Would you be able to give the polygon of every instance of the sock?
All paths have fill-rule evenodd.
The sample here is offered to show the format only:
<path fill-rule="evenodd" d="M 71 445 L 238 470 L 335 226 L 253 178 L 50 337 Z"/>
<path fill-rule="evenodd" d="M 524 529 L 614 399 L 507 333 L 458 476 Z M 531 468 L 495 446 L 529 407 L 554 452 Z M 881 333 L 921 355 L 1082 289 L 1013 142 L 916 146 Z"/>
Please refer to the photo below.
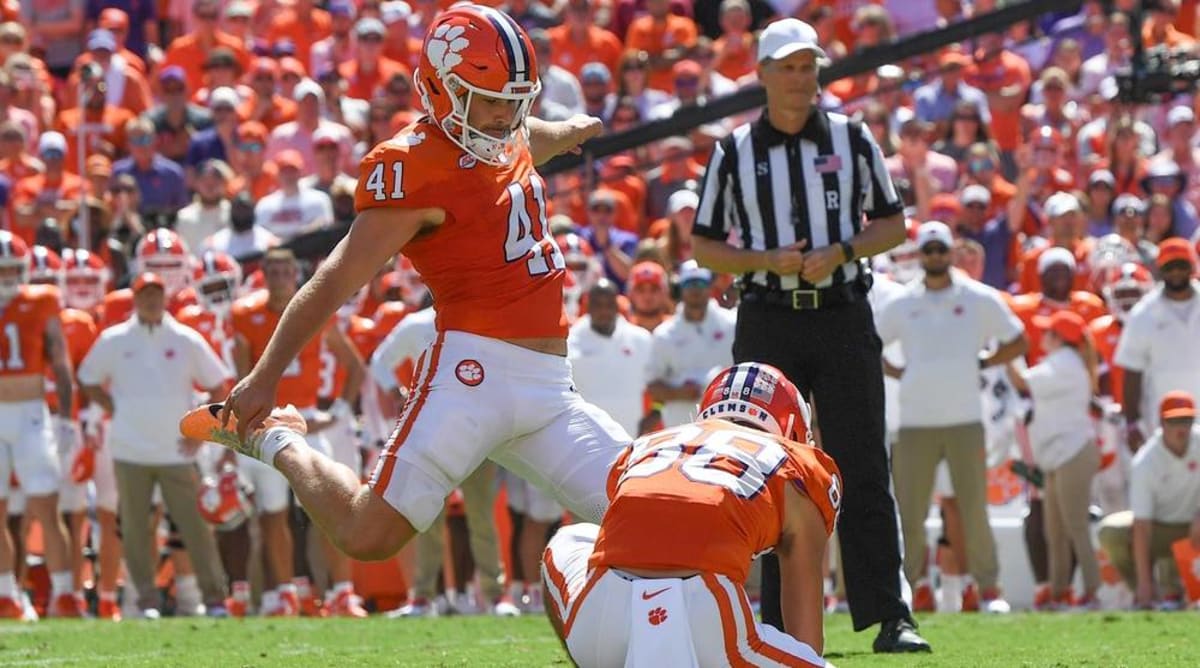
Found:
<path fill-rule="evenodd" d="M 298 596 L 302 599 L 312 597 L 312 589 L 310 579 L 306 576 L 300 576 L 292 579 L 292 584 L 296 585 Z"/>
<path fill-rule="evenodd" d="M 241 602 L 245 602 L 249 600 L 251 591 L 250 584 L 246 581 L 236 581 L 232 583 L 232 595 L 233 599 Z"/>
<path fill-rule="evenodd" d="M 0 574 L 0 598 L 17 598 L 17 587 L 15 577 L 12 572 Z"/>
<path fill-rule="evenodd" d="M 52 594 L 54 596 L 65 594 L 70 594 L 74 593 L 72 572 L 68 571 L 59 571 L 51 574 Z"/>
<path fill-rule="evenodd" d="M 271 612 L 279 607 L 279 595 L 277 591 L 265 591 L 262 596 L 261 607 L 261 612 L 265 614 Z"/>
<path fill-rule="evenodd" d="M 273 427 L 265 432 L 261 439 L 260 460 L 274 467 L 274 460 L 278 453 L 287 447 L 297 443 L 306 444 L 303 437 L 295 432 L 284 427 Z"/>
<path fill-rule="evenodd" d="M 297 586 L 293 583 L 285 583 L 278 586 L 277 590 L 280 595 L 285 594 L 290 594 L 293 596 L 298 597 L 298 591 Z"/>

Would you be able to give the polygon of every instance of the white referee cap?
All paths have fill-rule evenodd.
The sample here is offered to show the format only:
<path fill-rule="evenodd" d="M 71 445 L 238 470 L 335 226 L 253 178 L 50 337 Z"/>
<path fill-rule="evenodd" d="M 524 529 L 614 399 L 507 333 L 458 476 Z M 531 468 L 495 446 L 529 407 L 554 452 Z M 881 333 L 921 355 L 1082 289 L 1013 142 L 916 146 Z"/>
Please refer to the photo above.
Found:
<path fill-rule="evenodd" d="M 758 45 L 757 59 L 760 63 L 769 59 L 781 59 L 805 50 L 814 52 L 820 62 L 829 60 L 824 50 L 820 47 L 815 29 L 807 23 L 798 19 L 786 18 L 770 23 L 760 34 Z"/>
<path fill-rule="evenodd" d="M 949 227 L 945 223 L 938 221 L 929 221 L 920 225 L 917 231 L 916 243 L 919 250 L 930 243 L 940 243 L 949 248 L 953 247 L 953 235 Z"/>

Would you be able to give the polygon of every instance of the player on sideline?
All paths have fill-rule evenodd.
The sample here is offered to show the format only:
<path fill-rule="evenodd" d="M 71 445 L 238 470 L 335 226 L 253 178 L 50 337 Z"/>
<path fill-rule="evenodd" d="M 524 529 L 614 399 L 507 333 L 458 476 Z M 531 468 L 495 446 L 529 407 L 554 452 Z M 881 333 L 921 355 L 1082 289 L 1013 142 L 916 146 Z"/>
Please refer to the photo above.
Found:
<path fill-rule="evenodd" d="M 600 134 L 600 120 L 583 116 L 552 124 L 526 118 L 540 87 L 532 45 L 524 31 L 503 12 L 477 5 L 462 5 L 440 14 L 426 35 L 414 83 L 427 114 L 375 148 L 362 161 L 356 201 L 358 216 L 345 237 L 289 305 L 261 358 L 223 404 L 199 408 L 183 418 L 181 430 L 259 458 L 281 470 L 312 517 L 340 549 L 357 559 L 386 559 L 436 519 L 448 494 L 487 457 L 538 485 L 578 515 L 597 522 L 608 505 L 604 487 L 609 467 L 630 438 L 612 419 L 574 392 L 565 355 L 567 327 L 563 312 L 564 262 L 545 221 L 546 185 L 533 166 Z M 437 304 L 437 337 L 418 362 L 413 387 L 398 424 L 367 485 L 348 468 L 310 450 L 298 433 L 304 422 L 288 409 L 272 410 L 280 377 L 302 347 L 348 298 L 401 249 L 424 279 Z"/>
<path fill-rule="evenodd" d="M 542 573 L 548 616 L 574 661 L 584 668 L 682 666 L 828 666 L 823 659 L 823 563 L 825 548 L 840 506 L 841 477 L 834 461 L 809 443 L 808 408 L 795 386 L 776 368 L 760 363 L 743 363 L 724 370 L 704 391 L 697 422 L 643 436 L 624 450 L 609 475 L 608 488 L 611 505 L 600 526 L 579 523 L 562 528 L 551 540 L 543 556 Z M 784 621 L 795 637 L 756 621 L 743 588 L 753 557 L 773 549 L 780 559 Z"/>

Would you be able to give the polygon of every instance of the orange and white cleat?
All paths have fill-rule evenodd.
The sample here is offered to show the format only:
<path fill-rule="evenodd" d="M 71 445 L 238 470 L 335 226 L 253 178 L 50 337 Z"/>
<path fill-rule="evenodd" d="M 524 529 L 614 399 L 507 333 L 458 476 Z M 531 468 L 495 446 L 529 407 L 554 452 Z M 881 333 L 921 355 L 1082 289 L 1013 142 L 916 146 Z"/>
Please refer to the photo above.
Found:
<path fill-rule="evenodd" d="M 14 598 L 10 597 L 4 597 L 0 599 L 0 619 L 23 620 L 25 611 L 20 602 Z"/>
<path fill-rule="evenodd" d="M 295 617 L 299 616 L 300 607 L 298 595 L 292 591 L 282 591 L 278 593 L 278 604 L 272 609 L 266 611 L 266 616 L 271 617 Z"/>
<path fill-rule="evenodd" d="M 335 617 L 366 618 L 370 615 L 363 606 L 361 598 L 356 595 L 351 591 L 342 591 L 326 602 L 325 609 L 329 615 Z"/>
<path fill-rule="evenodd" d="M 302 435 L 307 434 L 307 423 L 293 405 L 273 409 L 260 428 L 249 434 L 245 442 L 238 437 L 236 418 L 231 416 L 228 425 L 222 425 L 220 415 L 224 404 L 214 403 L 194 409 L 186 414 L 180 421 L 180 432 L 184 437 L 202 441 L 213 442 L 250 457 L 261 460 L 262 439 L 268 430 L 275 427 L 283 427 Z"/>
<path fill-rule="evenodd" d="M 119 605 L 116 600 L 100 599 L 98 603 L 97 614 L 98 619 L 108 620 L 118 622 L 122 620 L 122 616 Z"/>
<path fill-rule="evenodd" d="M 72 593 L 66 593 L 57 595 L 50 605 L 47 612 L 49 617 L 64 618 L 84 618 L 88 617 L 85 602 L 82 596 Z"/>
<path fill-rule="evenodd" d="M 228 597 L 224 603 L 230 617 L 238 618 L 242 618 L 246 617 L 248 609 L 247 602 L 233 597 Z"/>

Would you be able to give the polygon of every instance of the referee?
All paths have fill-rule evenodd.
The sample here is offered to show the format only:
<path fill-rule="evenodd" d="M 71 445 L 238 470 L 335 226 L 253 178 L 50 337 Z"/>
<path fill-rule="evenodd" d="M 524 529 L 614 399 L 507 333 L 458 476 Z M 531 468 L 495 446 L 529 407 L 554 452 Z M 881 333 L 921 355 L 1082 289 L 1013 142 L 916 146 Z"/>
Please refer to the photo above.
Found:
<path fill-rule="evenodd" d="M 740 274 L 742 293 L 733 350 L 735 362 L 758 361 L 778 366 L 816 405 L 824 449 L 836 460 L 844 476 L 845 491 L 839 528 L 847 594 L 856 631 L 882 622 L 874 647 L 875 652 L 929 651 L 929 645 L 919 636 L 900 592 L 900 556 L 895 502 L 890 493 L 885 437 L 881 345 L 866 296 L 873 282 L 864 259 L 892 248 L 906 237 L 901 203 L 886 169 L 881 152 L 864 125 L 816 108 L 819 66 L 827 61 L 812 27 L 796 18 L 772 22 L 759 36 L 757 73 L 767 95 L 766 111 L 759 120 L 739 126 L 715 148 L 706 171 L 694 229 L 694 254 L 699 263 L 721 272 Z M 763 620 L 782 629 L 777 560 L 763 560 Z"/>

